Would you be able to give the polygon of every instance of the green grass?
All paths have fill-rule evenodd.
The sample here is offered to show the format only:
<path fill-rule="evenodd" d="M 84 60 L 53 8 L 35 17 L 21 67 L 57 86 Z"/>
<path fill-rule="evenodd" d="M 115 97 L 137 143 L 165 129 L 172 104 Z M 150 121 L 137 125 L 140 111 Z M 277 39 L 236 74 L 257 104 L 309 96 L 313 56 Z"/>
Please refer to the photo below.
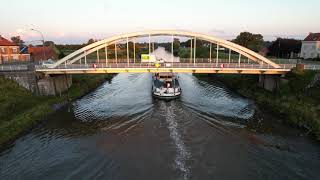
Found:
<path fill-rule="evenodd" d="M 26 90 L 13 81 L 0 77 L 0 145 L 14 139 L 20 135 L 20 134 L 29 129 L 45 118 L 48 115 L 54 111 L 52 107 L 55 104 L 64 102 L 68 99 L 73 100 L 82 96 L 93 90 L 106 80 L 110 80 L 112 77 L 112 75 L 73 75 L 73 84 L 68 93 L 64 93 L 61 97 L 49 96 L 36 96 Z"/>
<path fill-rule="evenodd" d="M 258 105 L 260 107 L 281 117 L 287 124 L 297 127 L 305 128 L 320 140 L 320 85 L 306 90 L 307 85 L 311 82 L 317 72 L 313 71 L 305 71 L 303 72 L 293 71 L 286 76 L 288 83 L 280 84 L 280 90 L 274 92 L 270 92 L 258 87 L 258 76 L 242 75 L 243 76 L 235 75 L 223 75 L 219 76 L 220 80 L 236 91 L 245 96 L 254 99 Z"/>
<path fill-rule="evenodd" d="M 10 119 L 17 114 L 18 114 L 32 107 L 36 104 L 40 103 L 49 99 L 53 97 L 36 97 L 32 95 L 33 94 L 29 92 L 24 89 L 14 82 L 10 80 L 0 77 L 0 95 L 1 93 L 0 100 L 0 122 L 9 120 Z"/>
<path fill-rule="evenodd" d="M 2 144 L 11 140 L 12 140 L 16 137 L 17 137 L 23 132 L 37 124 L 37 123 L 47 115 L 53 112 L 53 110 L 50 105 L 49 103 L 41 103 L 23 112 L 17 114 L 11 119 L 0 123 L 0 144 Z"/>

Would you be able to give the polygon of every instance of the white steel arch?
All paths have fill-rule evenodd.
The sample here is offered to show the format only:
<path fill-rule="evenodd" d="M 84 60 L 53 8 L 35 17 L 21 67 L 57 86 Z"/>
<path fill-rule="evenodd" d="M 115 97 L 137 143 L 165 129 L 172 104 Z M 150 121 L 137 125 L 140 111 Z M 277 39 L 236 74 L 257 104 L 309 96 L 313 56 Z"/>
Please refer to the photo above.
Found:
<path fill-rule="evenodd" d="M 60 65 L 66 63 L 71 64 L 81 59 L 86 55 L 91 53 L 122 40 L 131 39 L 140 37 L 161 36 L 180 36 L 194 38 L 201 40 L 207 41 L 229 49 L 238 53 L 241 55 L 259 63 L 264 63 L 269 65 L 275 68 L 280 68 L 280 66 L 272 61 L 257 53 L 244 47 L 226 40 L 225 40 L 208 35 L 193 32 L 177 30 L 153 30 L 151 31 L 146 31 L 130 33 L 122 34 L 111 37 L 94 43 L 84 47 L 70 54 L 62 59 L 58 60 L 56 63 L 51 66 L 51 68 L 55 68 Z"/>

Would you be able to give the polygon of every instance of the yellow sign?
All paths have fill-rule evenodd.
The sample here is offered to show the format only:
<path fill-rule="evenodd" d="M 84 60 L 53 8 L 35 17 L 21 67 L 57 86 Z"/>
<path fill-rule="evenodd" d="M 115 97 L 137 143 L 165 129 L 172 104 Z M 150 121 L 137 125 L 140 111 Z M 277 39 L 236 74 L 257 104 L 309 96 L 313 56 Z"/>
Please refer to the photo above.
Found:
<path fill-rule="evenodd" d="M 141 61 L 144 62 L 149 62 L 150 60 L 150 56 L 147 54 L 141 54 Z"/>
<path fill-rule="evenodd" d="M 155 66 L 157 68 L 161 67 L 162 66 L 158 63 L 156 63 Z"/>

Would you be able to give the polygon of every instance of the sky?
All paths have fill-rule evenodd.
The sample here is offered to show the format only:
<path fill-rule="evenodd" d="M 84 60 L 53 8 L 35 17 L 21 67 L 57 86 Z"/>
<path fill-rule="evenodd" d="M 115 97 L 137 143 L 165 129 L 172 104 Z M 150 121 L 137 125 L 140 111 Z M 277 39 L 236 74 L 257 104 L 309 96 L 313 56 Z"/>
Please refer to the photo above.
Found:
<path fill-rule="evenodd" d="M 272 40 L 278 37 L 302 39 L 311 32 L 320 32 L 320 0 L 256 0 L 0 0 L 0 35 L 9 38 L 12 36 L 19 35 L 26 41 L 32 41 L 41 39 L 38 33 L 29 30 L 32 28 L 37 29 L 44 33 L 45 40 L 51 40 L 57 43 L 65 43 L 70 44 L 87 42 L 89 38 L 100 39 L 106 38 L 116 34 L 137 31 L 161 29 L 174 29 L 185 30 L 203 33 L 226 39 L 232 39 L 241 32 L 246 31 L 263 34 L 265 40 Z"/>

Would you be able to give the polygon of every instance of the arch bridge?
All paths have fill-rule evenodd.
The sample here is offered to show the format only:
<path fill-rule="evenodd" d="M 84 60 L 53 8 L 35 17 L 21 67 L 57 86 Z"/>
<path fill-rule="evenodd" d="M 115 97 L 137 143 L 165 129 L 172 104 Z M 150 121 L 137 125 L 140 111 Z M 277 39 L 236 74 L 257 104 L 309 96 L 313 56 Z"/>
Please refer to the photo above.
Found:
<path fill-rule="evenodd" d="M 246 48 L 231 42 L 208 35 L 193 32 L 172 30 L 156 30 L 152 31 L 147 31 L 130 33 L 117 35 L 88 45 L 74 52 L 59 60 L 49 67 L 37 66 L 35 71 L 47 74 L 83 74 L 106 73 L 117 73 L 128 72 L 133 73 L 156 72 L 198 73 L 223 73 L 246 74 L 285 74 L 293 68 L 285 65 L 277 64 L 263 56 Z M 139 50 L 137 46 L 146 45 L 147 54 L 153 54 L 155 44 L 152 42 L 153 38 L 160 36 L 167 36 L 171 37 L 171 58 L 165 59 L 165 63 L 158 64 L 142 61 L 137 52 Z M 174 50 L 174 37 L 183 37 L 190 41 L 188 49 L 189 58 L 182 58 L 176 61 L 173 54 Z M 198 58 L 197 45 L 197 41 L 203 41 L 207 43 L 206 45 L 209 50 L 209 58 Z M 148 39 L 143 43 L 139 42 L 139 38 L 143 38 Z M 119 56 L 119 52 L 126 55 Z"/>

